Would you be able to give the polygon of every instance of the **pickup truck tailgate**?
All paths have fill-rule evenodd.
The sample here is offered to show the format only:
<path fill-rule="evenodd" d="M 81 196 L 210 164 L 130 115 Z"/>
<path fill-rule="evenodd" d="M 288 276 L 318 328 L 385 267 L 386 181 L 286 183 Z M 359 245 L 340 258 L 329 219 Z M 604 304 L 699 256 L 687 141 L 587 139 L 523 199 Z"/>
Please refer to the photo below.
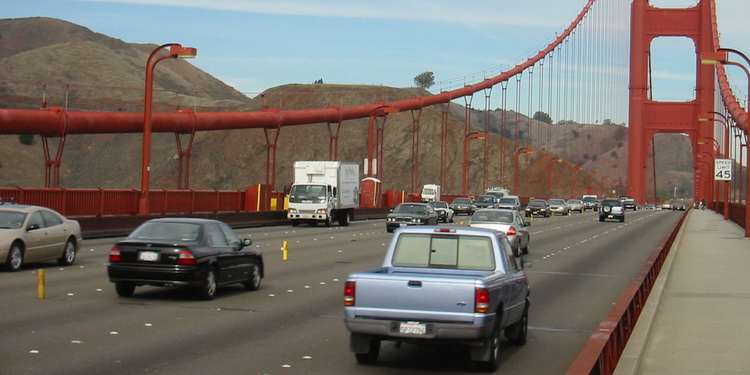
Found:
<path fill-rule="evenodd" d="M 404 271 L 393 271 L 387 274 L 385 271 L 361 273 L 355 278 L 356 286 L 356 303 L 350 311 L 357 317 L 375 317 L 383 319 L 407 319 L 464 322 L 471 323 L 474 318 L 474 302 L 477 279 L 492 272 L 484 271 L 468 271 L 446 270 L 444 274 L 432 269 L 429 274 Z"/>

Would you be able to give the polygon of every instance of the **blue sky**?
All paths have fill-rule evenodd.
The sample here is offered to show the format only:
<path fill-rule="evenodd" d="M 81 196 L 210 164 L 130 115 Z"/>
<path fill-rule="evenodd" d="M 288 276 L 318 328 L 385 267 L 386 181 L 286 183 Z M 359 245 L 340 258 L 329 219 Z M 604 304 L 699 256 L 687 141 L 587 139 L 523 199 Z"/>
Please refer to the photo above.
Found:
<path fill-rule="evenodd" d="M 271 87 L 289 83 L 311 83 L 318 79 L 328 83 L 355 84 L 379 84 L 397 87 L 413 86 L 413 77 L 424 71 L 434 71 L 436 81 L 451 80 L 517 61 L 533 53 L 548 43 L 571 22 L 587 1 L 583 0 L 475 0 L 468 2 L 441 0 L 386 0 L 376 1 L 328 0 L 24 0 L 6 2 L 0 14 L 2 18 L 44 16 L 62 19 L 127 42 L 160 44 L 173 42 L 198 48 L 198 57 L 190 62 L 251 97 Z M 750 53 L 750 21 L 750 0 L 716 0 L 722 45 Z M 655 71 L 655 76 L 669 83 L 665 86 L 694 85 L 694 72 L 672 68 L 672 62 L 684 60 L 683 56 L 666 52 L 663 71 Z M 651 0 L 654 5 L 666 7 L 691 6 L 698 0 Z M 663 100 L 674 100 L 668 92 Z"/>

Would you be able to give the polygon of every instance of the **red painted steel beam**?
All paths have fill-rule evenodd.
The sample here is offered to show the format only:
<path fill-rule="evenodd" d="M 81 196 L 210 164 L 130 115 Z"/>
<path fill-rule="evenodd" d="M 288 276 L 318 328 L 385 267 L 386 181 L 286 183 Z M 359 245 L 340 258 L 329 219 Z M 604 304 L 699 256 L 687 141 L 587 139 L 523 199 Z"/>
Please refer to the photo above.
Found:
<path fill-rule="evenodd" d="M 342 108 L 332 107 L 322 109 L 283 111 L 272 110 L 248 112 L 217 112 L 195 113 L 189 112 L 167 113 L 153 113 L 152 132 L 190 133 L 194 131 L 224 130 L 254 128 L 277 128 L 281 126 L 287 126 L 333 122 L 370 117 L 381 107 L 385 106 L 403 111 L 414 110 L 451 101 L 491 87 L 509 79 L 535 64 L 551 52 L 569 36 L 594 4 L 595 0 L 589 0 L 577 17 L 564 32 L 545 48 L 524 62 L 501 74 L 478 83 L 458 89 L 424 97 L 417 97 L 400 101 Z M 97 112 L 67 111 L 58 108 L 54 110 L 34 110 L 0 109 L 0 134 L 38 134 L 48 136 L 60 136 L 64 134 L 131 133 L 140 133 L 143 128 L 143 113 Z"/>

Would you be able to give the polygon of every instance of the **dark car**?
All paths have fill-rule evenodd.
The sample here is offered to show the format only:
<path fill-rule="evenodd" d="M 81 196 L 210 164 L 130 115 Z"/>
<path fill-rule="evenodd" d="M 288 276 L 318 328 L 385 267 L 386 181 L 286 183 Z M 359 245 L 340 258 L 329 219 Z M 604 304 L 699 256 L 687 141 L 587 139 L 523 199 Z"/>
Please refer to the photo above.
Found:
<path fill-rule="evenodd" d="M 448 203 L 443 201 L 431 201 L 427 203 L 437 212 L 439 217 L 439 221 L 442 221 L 446 223 L 450 222 L 454 222 L 454 211 L 450 207 Z"/>
<path fill-rule="evenodd" d="M 618 220 L 621 222 L 625 222 L 625 208 L 621 200 L 613 198 L 609 198 L 601 201 L 599 215 L 599 221 L 603 222 L 608 219 Z"/>
<path fill-rule="evenodd" d="M 493 195 L 481 195 L 476 198 L 473 204 L 473 211 L 481 209 L 492 208 L 496 208 L 498 198 Z"/>
<path fill-rule="evenodd" d="M 392 232 L 397 228 L 409 225 L 437 225 L 438 221 L 438 214 L 428 203 L 401 203 L 395 207 L 395 209 L 386 217 L 386 228 L 387 232 Z"/>
<path fill-rule="evenodd" d="M 589 196 L 584 196 L 582 199 L 584 207 L 584 211 L 587 210 L 598 211 L 600 206 L 599 200 L 595 197 Z"/>
<path fill-rule="evenodd" d="M 545 217 L 549 217 L 550 213 L 549 207 L 546 200 L 540 199 L 534 199 L 529 202 L 525 209 L 525 216 L 527 217 L 531 216 L 540 215 Z"/>
<path fill-rule="evenodd" d="M 122 297 L 132 296 L 136 287 L 145 285 L 160 286 L 184 286 L 194 288 L 202 299 L 211 300 L 215 295 L 217 287 L 241 282 L 249 290 L 257 290 L 264 275 L 264 266 L 262 254 L 256 249 L 251 247 L 252 239 L 242 239 L 225 223 L 215 220 L 191 218 L 162 218 L 147 221 L 137 228 L 126 238 L 116 243 L 110 251 L 108 269 L 109 280 L 114 283 L 117 293 Z"/>
<path fill-rule="evenodd" d="M 455 212 L 453 213 L 457 216 L 463 214 L 471 215 L 473 211 L 472 208 L 473 201 L 469 198 L 455 198 L 449 207 Z"/>

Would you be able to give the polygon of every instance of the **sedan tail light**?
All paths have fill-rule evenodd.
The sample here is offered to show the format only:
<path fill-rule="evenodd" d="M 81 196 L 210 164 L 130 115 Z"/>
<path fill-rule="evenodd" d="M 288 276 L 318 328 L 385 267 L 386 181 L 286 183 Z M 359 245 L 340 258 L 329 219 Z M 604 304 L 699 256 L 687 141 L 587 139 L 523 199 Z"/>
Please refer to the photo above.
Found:
<path fill-rule="evenodd" d="M 187 250 L 183 250 L 179 252 L 178 260 L 178 264 L 196 264 L 196 260 L 192 253 Z"/>
<path fill-rule="evenodd" d="M 115 247 L 110 250 L 109 259 L 110 262 L 114 262 L 121 261 L 120 249 L 116 247 Z"/>
<path fill-rule="evenodd" d="M 511 225 L 506 233 L 506 235 L 512 236 L 517 234 L 516 228 L 512 226 Z"/>
<path fill-rule="evenodd" d="M 485 288 L 475 288 L 475 313 L 488 313 L 490 308 L 490 296 L 489 289 Z"/>
<path fill-rule="evenodd" d="M 347 306 L 353 306 L 355 305 L 356 283 L 353 281 L 348 281 L 345 283 L 344 294 L 344 305 Z"/>

